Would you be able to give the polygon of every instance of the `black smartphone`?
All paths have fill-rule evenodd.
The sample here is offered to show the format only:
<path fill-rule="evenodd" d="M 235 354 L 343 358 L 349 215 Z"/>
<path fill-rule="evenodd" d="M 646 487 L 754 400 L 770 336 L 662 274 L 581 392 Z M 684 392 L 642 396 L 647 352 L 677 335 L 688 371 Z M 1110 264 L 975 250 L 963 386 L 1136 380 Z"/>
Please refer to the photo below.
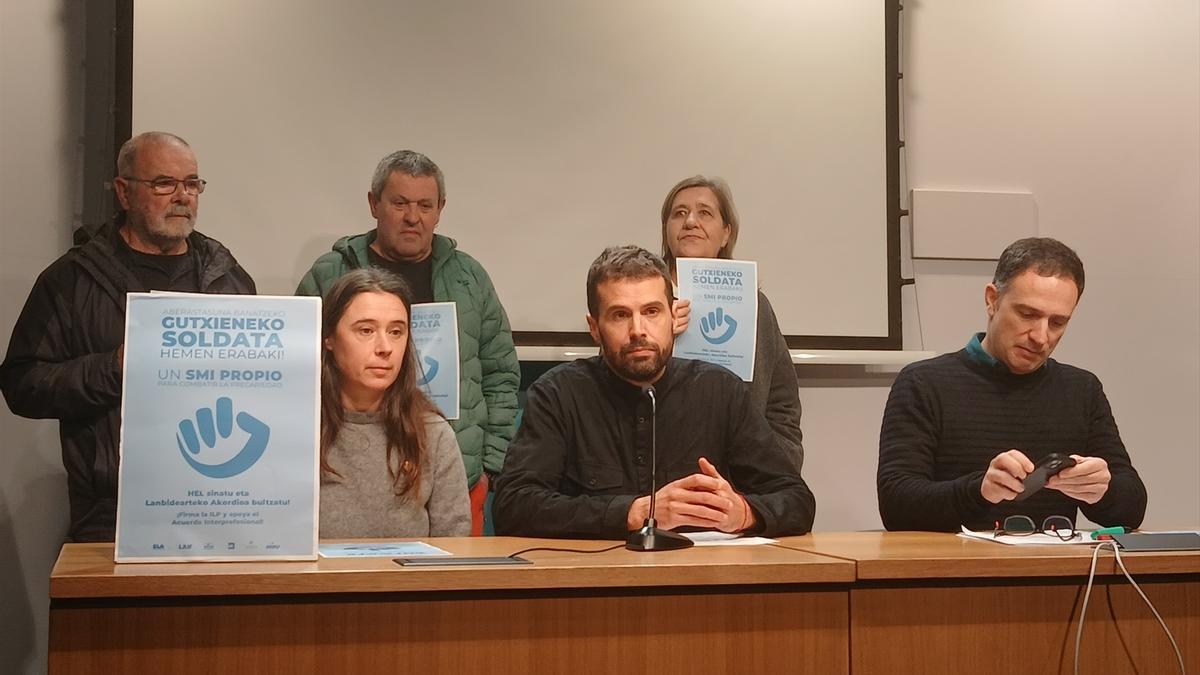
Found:
<path fill-rule="evenodd" d="M 1070 467 L 1074 466 L 1077 462 L 1072 457 L 1058 453 L 1051 453 L 1036 464 L 1034 469 L 1023 481 L 1024 491 L 1015 496 L 1013 501 L 1021 501 L 1033 495 L 1044 487 L 1049 478 Z"/>

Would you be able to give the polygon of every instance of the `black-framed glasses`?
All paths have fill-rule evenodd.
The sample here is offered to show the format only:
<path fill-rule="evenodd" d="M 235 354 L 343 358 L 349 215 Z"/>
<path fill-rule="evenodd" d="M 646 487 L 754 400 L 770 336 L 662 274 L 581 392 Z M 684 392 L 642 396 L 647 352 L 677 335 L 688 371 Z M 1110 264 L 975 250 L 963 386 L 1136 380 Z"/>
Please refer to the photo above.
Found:
<path fill-rule="evenodd" d="M 1030 517 L 1023 515 L 1010 515 L 1005 518 L 1003 523 L 997 522 L 994 531 L 995 536 L 1007 535 L 1012 536 L 1028 536 L 1038 534 L 1056 537 L 1062 541 L 1070 541 L 1082 535 L 1075 530 L 1074 524 L 1070 518 L 1059 515 L 1053 515 L 1046 517 L 1039 529 Z"/>
<path fill-rule="evenodd" d="M 153 194 L 162 196 L 174 194 L 182 184 L 185 194 L 196 196 L 204 192 L 206 184 L 205 180 L 198 178 L 177 179 L 169 177 L 161 177 L 149 180 L 123 176 L 123 180 L 148 184 Z"/>

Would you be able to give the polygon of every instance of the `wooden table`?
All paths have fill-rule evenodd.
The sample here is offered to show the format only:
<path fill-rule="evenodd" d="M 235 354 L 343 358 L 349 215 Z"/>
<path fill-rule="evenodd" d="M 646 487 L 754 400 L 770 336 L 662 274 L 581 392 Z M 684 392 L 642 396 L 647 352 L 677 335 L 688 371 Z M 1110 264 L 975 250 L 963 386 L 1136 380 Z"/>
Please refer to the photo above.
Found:
<path fill-rule="evenodd" d="M 382 672 L 448 673 L 781 672 L 846 673 L 849 669 L 848 587 L 854 579 L 854 562 L 776 547 L 727 547 L 638 554 L 621 549 L 597 554 L 534 552 L 523 555 L 537 564 L 522 567 L 402 568 L 384 558 L 340 558 L 306 562 L 114 564 L 112 544 L 67 544 L 52 573 L 49 670 L 53 673 L 319 672 L 324 674 Z M 614 542 L 556 541 L 496 537 L 429 540 L 459 556 L 504 555 L 535 545 L 598 550 Z"/>
<path fill-rule="evenodd" d="M 858 674 L 891 673 L 1072 673 L 1076 628 L 1093 548 L 1080 546 L 1011 547 L 936 533 L 821 533 L 781 540 L 781 544 L 854 562 L 858 581 L 850 588 L 851 672 Z M 1084 630 L 1080 673 L 1178 673 L 1175 652 L 1150 611 L 1121 574 L 1111 553 L 1102 551 Z M 1122 553 L 1122 559 L 1167 623 L 1183 653 L 1188 672 L 1200 673 L 1200 552 Z"/>
<path fill-rule="evenodd" d="M 535 552 L 525 555 L 537 564 L 525 567 L 402 569 L 385 559 L 324 559 L 310 563 L 199 563 L 114 565 L 112 545 L 65 545 L 51 578 L 50 667 L 51 672 L 394 672 L 669 672 L 946 673 L 1071 673 L 1074 635 L 1092 552 L 1091 547 L 1010 547 L 934 533 L 821 533 L 782 539 L 779 547 L 700 548 L 651 554 L 618 550 L 594 554 Z M 1082 673 L 1177 673 L 1173 651 L 1154 618 L 1117 569 L 1112 553 L 1103 553 L 1085 627 Z M 1200 673 L 1200 552 L 1123 554 L 1123 558 L 1175 634 L 1190 672 Z M 600 549 L 612 543 L 467 537 L 431 541 L 459 555 L 504 555 L 532 546 Z"/>

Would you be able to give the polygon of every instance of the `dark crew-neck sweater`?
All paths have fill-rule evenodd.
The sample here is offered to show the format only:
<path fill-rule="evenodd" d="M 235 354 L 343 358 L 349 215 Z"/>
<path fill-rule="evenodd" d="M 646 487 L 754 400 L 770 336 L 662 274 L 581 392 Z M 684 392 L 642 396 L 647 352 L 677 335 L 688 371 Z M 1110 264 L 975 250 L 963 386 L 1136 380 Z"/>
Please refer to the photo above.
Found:
<path fill-rule="evenodd" d="M 962 524 L 972 529 L 988 529 L 1008 515 L 1027 515 L 1039 524 L 1049 515 L 1064 515 L 1074 520 L 1078 508 L 1091 520 L 1104 526 L 1121 525 L 1136 527 L 1142 522 L 1147 502 L 1147 492 L 1124 447 L 1101 383 L 1092 373 L 1049 359 L 1041 369 L 1026 375 L 1012 374 L 1002 363 L 984 363 L 964 349 L 905 367 L 894 382 L 883 414 L 877 482 L 880 513 L 887 530 L 957 531 Z M 1105 458 L 1112 478 L 1106 495 L 1092 506 L 1047 488 L 1020 502 L 1005 501 L 993 506 L 979 492 L 988 465 L 995 456 L 1010 449 L 1020 450 L 1035 463 L 1052 452 Z"/>
<path fill-rule="evenodd" d="M 502 474 L 497 478 L 493 512 L 497 534 L 540 537 L 623 538 L 627 535 L 627 515 L 634 499 L 651 491 L 652 444 L 657 441 L 658 488 L 699 471 L 698 458 L 706 457 L 745 499 L 759 520 L 753 534 L 776 536 L 807 533 L 812 527 L 816 500 L 763 415 L 751 404 L 744 382 L 724 368 L 700 361 L 671 358 L 656 384 L 657 416 L 652 415 L 649 400 L 642 390 L 615 375 L 600 356 L 559 365 L 538 379 L 529 389 L 523 421 L 509 448 Z"/>

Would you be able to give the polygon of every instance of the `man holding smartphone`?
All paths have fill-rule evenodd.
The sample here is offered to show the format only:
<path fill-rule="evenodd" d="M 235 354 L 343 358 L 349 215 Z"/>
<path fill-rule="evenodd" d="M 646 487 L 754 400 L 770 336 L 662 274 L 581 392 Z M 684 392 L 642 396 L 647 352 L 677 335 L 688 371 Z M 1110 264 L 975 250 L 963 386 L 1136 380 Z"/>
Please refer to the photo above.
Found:
<path fill-rule="evenodd" d="M 1139 526 L 1147 504 L 1146 489 L 1130 461 L 1099 380 L 1092 373 L 1049 359 L 1064 333 L 1084 288 L 1084 267 L 1073 250 L 1052 238 L 1029 238 L 1017 241 L 1002 252 L 993 281 L 986 286 L 987 332 L 974 335 L 964 349 L 905 367 L 893 384 L 882 422 L 877 480 L 880 514 L 887 530 L 957 531 L 962 524 L 972 529 L 988 529 L 1009 515 L 1027 515 L 1037 523 L 1054 514 L 1074 520 L 1078 509 L 1100 525 Z M 1038 462 L 1055 452 L 1072 457 L 1074 463 L 1050 477 L 1040 491 L 1024 482 Z"/>

